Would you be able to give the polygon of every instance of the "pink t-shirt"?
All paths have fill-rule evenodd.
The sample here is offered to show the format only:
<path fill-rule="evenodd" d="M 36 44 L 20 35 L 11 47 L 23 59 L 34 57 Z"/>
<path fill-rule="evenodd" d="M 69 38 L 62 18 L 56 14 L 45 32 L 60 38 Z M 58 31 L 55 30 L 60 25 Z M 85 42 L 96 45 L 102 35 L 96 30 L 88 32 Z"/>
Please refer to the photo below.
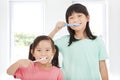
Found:
<path fill-rule="evenodd" d="M 14 75 L 14 78 L 18 78 L 22 80 L 64 80 L 63 77 L 62 70 L 61 72 L 60 68 L 58 68 L 54 66 L 53 66 L 49 69 L 45 70 L 47 69 L 41 69 L 38 64 L 39 63 L 34 63 L 34 65 L 30 65 L 29 67 L 24 68 L 22 67 L 17 69 Z"/>

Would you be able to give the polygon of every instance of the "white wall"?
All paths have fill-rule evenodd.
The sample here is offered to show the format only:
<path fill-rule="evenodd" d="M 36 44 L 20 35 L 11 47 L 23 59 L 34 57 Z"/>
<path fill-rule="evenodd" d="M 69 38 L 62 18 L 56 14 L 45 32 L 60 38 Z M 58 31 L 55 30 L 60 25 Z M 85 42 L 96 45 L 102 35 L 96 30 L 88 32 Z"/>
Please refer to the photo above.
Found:
<path fill-rule="evenodd" d="M 119 36 L 120 32 L 120 6 L 119 2 L 120 4 L 119 0 L 109 0 L 109 45 L 110 59 L 110 72 L 113 74 L 111 76 L 115 75 L 117 78 L 119 75 L 119 79 L 120 80 L 120 61 L 119 63 L 120 59 L 120 34 Z M 118 80 L 118 79 L 114 79 L 114 80 Z"/>
<path fill-rule="evenodd" d="M 9 31 L 8 24 L 8 4 L 7 0 L 0 0 L 0 78 L 5 76 L 2 76 L 6 73 L 6 69 L 8 64 L 9 64 L 9 37 L 8 34 L 9 36 L 9 32 L 8 29 Z"/>
<path fill-rule="evenodd" d="M 65 21 L 65 14 L 66 10 L 71 3 L 71 0 L 54 0 L 50 1 L 52 0 L 47 0 L 46 3 L 45 10 L 46 8 L 45 13 L 45 34 L 49 34 L 50 32 L 55 26 L 58 21 Z M 61 29 L 63 30 L 59 30 L 61 31 L 55 35 L 55 38 L 57 38 L 67 33 L 67 30 L 66 32 L 67 29 Z"/>

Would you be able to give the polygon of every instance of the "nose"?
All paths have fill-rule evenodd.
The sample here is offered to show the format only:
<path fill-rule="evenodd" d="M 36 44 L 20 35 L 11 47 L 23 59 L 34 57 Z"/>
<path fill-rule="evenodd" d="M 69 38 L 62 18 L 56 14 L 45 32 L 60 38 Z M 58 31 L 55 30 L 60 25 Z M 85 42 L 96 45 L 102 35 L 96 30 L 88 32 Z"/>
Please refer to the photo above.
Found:
<path fill-rule="evenodd" d="M 74 23 L 80 22 L 79 21 L 79 20 L 76 16 L 74 19 Z"/>
<path fill-rule="evenodd" d="M 43 57 L 45 55 L 45 51 L 42 51 L 41 54 Z"/>

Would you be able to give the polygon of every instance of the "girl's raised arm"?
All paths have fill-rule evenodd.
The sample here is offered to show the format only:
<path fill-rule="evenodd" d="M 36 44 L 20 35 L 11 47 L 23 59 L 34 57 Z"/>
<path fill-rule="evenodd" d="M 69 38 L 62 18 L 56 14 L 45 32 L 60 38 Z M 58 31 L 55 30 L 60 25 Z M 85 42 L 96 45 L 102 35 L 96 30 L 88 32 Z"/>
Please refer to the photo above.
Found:
<path fill-rule="evenodd" d="M 65 22 L 61 22 L 61 21 L 57 23 L 56 26 L 48 36 L 52 38 L 53 38 L 58 31 L 64 27 Z"/>
<path fill-rule="evenodd" d="M 22 67 L 26 67 L 33 63 L 31 60 L 26 59 L 23 59 L 19 60 L 10 66 L 7 70 L 7 74 L 12 75 L 14 75 L 17 69 L 21 66 Z"/>

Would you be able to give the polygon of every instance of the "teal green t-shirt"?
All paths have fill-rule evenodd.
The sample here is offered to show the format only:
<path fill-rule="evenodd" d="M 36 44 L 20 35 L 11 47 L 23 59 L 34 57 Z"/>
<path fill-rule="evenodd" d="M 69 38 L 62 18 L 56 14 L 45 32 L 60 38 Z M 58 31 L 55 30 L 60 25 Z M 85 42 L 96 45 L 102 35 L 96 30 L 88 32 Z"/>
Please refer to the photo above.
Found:
<path fill-rule="evenodd" d="M 95 40 L 87 39 L 81 40 L 74 42 L 69 46 L 68 45 L 69 40 L 70 36 L 68 35 L 67 35 L 57 40 L 55 40 L 55 44 L 57 45 L 59 49 L 62 54 L 63 57 L 62 68 L 64 75 L 64 79 L 67 80 L 99 80 L 101 79 L 100 75 L 99 66 L 99 61 L 101 60 L 105 60 L 107 58 L 107 54 L 105 46 L 102 40 L 98 36 Z"/>

